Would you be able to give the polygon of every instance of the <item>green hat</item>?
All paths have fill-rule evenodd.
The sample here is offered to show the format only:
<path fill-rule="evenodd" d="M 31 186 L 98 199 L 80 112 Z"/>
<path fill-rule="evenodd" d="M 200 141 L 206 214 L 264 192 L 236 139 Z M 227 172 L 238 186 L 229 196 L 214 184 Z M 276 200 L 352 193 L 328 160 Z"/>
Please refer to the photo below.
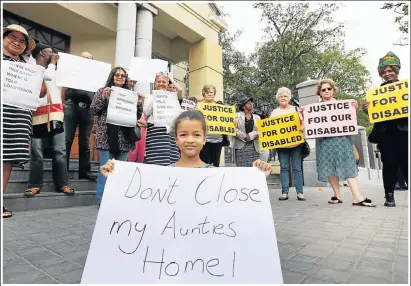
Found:
<path fill-rule="evenodd" d="M 389 66 L 393 67 L 394 70 L 398 73 L 401 67 L 400 59 L 393 53 L 392 52 L 388 52 L 383 58 L 379 59 L 378 71 L 380 71 L 386 67 Z"/>

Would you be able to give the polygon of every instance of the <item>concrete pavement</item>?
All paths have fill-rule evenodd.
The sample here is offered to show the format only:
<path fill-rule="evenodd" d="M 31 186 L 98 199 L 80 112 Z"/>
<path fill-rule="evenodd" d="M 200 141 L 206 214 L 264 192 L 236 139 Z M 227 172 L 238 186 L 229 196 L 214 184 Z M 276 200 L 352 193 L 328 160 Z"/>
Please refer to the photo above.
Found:
<path fill-rule="evenodd" d="M 284 282 L 296 284 L 300 283 L 311 284 L 338 283 L 372 284 L 385 283 L 407 284 L 409 264 L 408 247 L 408 226 L 409 220 L 408 191 L 396 191 L 397 208 L 387 208 L 383 206 L 383 187 L 362 187 L 362 193 L 378 204 L 376 208 L 357 207 L 351 205 L 349 188 L 342 188 L 344 196 L 344 204 L 330 205 L 326 202 L 332 195 L 331 188 L 305 188 L 306 201 L 297 201 L 295 191 L 291 188 L 289 201 L 278 201 L 280 190 L 270 190 L 271 200 L 283 273 Z M 14 217 L 4 220 L 3 269 L 4 283 L 30 284 L 79 283 L 85 262 L 98 210 L 96 206 L 20 212 L 14 212 Z"/>

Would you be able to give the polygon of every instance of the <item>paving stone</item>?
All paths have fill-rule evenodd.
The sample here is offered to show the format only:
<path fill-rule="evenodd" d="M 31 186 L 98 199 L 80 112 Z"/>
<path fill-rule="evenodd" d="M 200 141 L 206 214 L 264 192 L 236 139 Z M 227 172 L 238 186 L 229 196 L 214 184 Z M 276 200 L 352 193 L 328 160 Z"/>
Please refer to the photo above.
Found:
<path fill-rule="evenodd" d="M 333 283 L 344 283 L 350 276 L 350 272 L 346 271 L 344 271 L 328 268 L 324 268 L 322 267 L 317 271 L 313 273 L 310 273 L 310 278 L 313 278 L 326 281 L 329 281 Z"/>
<path fill-rule="evenodd" d="M 409 268 L 409 259 L 408 257 L 396 256 L 395 260 L 394 271 L 397 273 L 408 274 Z"/>
<path fill-rule="evenodd" d="M 366 258 L 371 258 L 385 260 L 389 261 L 393 261 L 394 259 L 394 255 L 390 253 L 384 252 L 375 251 L 369 250 L 368 249 L 364 252 L 363 257 Z"/>
<path fill-rule="evenodd" d="M 81 280 L 83 269 L 76 269 L 59 275 L 59 281 L 63 284 L 72 284 L 79 283 Z"/>
<path fill-rule="evenodd" d="M 7 284 L 27 284 L 32 282 L 40 278 L 44 277 L 44 273 L 41 272 L 22 260 L 19 260 L 12 264 L 4 265 L 3 270 L 3 282 Z"/>
<path fill-rule="evenodd" d="M 46 273 L 53 277 L 58 277 L 62 274 L 73 271 L 74 270 L 78 270 L 82 268 L 78 266 L 78 265 L 69 261 L 64 261 L 64 262 L 57 264 L 51 265 L 43 269 Z"/>
<path fill-rule="evenodd" d="M 358 250 L 344 247 L 346 248 L 338 248 L 332 252 L 331 253 L 327 258 L 346 261 L 353 262 L 354 262 L 359 258 L 362 253 L 362 251 L 357 249 Z"/>
<path fill-rule="evenodd" d="M 318 262 L 318 265 L 320 269 L 326 268 L 329 269 L 339 270 L 341 271 L 350 272 L 353 270 L 355 263 L 350 261 L 339 260 L 334 258 L 330 258 L 328 257 Z"/>
<path fill-rule="evenodd" d="M 391 280 L 381 279 L 382 278 L 377 278 L 370 276 L 363 275 L 360 273 L 358 274 L 354 274 L 348 279 L 347 283 L 350 284 L 391 284 L 392 282 Z"/>
<path fill-rule="evenodd" d="M 51 278 L 46 276 L 45 276 L 41 278 L 32 282 L 32 284 L 60 284 Z"/>
<path fill-rule="evenodd" d="M 314 278 L 310 277 L 308 278 L 301 283 L 304 284 L 330 284 L 333 282 L 321 280 Z"/>
<path fill-rule="evenodd" d="M 408 275 L 400 273 L 396 273 L 394 279 L 394 283 L 397 284 L 409 284 Z"/>
<path fill-rule="evenodd" d="M 294 272 L 287 270 L 282 270 L 283 280 L 284 284 L 300 284 L 302 281 L 306 276 L 307 275 L 295 272 Z"/>
<path fill-rule="evenodd" d="M 49 251 L 41 251 L 43 252 L 34 253 L 27 255 L 22 255 L 24 258 L 37 267 L 45 267 L 61 263 L 65 261 L 63 258 Z"/>

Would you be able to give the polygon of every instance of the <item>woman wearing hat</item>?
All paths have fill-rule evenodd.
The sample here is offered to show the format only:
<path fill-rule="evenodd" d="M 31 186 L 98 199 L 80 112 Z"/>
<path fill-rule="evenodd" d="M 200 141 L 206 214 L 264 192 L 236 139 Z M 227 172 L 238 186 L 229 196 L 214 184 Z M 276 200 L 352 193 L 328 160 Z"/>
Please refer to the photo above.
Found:
<path fill-rule="evenodd" d="M 32 111 L 20 108 L 3 104 L 3 140 L 2 144 L 3 150 L 3 160 L 2 164 L 3 170 L 3 193 L 6 190 L 12 169 L 13 164 L 21 165 L 29 161 L 29 146 L 32 123 Z M 21 62 L 25 62 L 23 55 L 27 52 L 35 48 L 35 41 L 29 36 L 27 31 L 22 26 L 12 24 L 7 27 L 3 30 L 3 61 Z M 12 212 L 8 210 L 3 206 L 3 218 L 8 218 L 12 216 Z M 45 97 L 47 88 L 43 80 L 43 85 L 40 93 L 40 97 Z"/>
<path fill-rule="evenodd" d="M 372 141 L 377 142 L 377 146 L 380 152 L 383 165 L 382 175 L 385 192 L 385 201 L 384 205 L 388 207 L 395 207 L 394 193 L 395 185 L 397 181 L 397 173 L 399 166 L 403 174 L 406 182 L 408 184 L 408 118 L 401 118 L 397 119 L 375 123 L 372 131 L 370 135 Z M 378 70 L 379 74 L 384 81 L 381 86 L 399 81 L 398 76 L 401 67 L 400 60 L 394 53 L 388 52 L 384 57 L 379 60 Z M 369 102 L 367 100 L 362 107 L 365 112 L 368 113 Z"/>
<path fill-rule="evenodd" d="M 259 136 L 257 128 L 256 121 L 261 119 L 259 115 L 253 113 L 253 98 L 246 98 L 240 106 L 236 118 L 236 135 L 234 138 L 235 158 L 236 162 L 236 166 L 241 167 L 247 167 L 251 165 L 253 161 L 260 159 L 260 147 Z"/>

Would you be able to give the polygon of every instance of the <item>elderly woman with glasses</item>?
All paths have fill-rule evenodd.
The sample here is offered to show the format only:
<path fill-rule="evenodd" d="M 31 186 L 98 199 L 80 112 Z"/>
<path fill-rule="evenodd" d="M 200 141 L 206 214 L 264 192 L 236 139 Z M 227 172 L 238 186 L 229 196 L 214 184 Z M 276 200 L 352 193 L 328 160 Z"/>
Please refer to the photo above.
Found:
<path fill-rule="evenodd" d="M 316 139 L 316 157 L 318 180 L 324 182 L 329 182 L 335 195 L 327 202 L 330 204 L 338 204 L 343 203 L 341 194 L 339 181 L 347 180 L 352 194 L 352 205 L 356 206 L 375 207 L 371 200 L 362 196 L 359 189 L 357 179 L 358 171 L 354 153 L 353 142 L 351 136 L 341 136 L 339 137 L 326 137 Z M 336 85 L 332 79 L 321 79 L 317 85 L 317 95 L 320 96 L 322 102 L 329 102 L 336 101 L 335 95 L 338 90 Z M 353 105 L 357 108 L 359 107 L 355 102 Z"/>
<path fill-rule="evenodd" d="M 5 192 L 7 187 L 12 170 L 13 164 L 18 165 L 22 165 L 30 160 L 29 149 L 30 137 L 32 126 L 32 112 L 23 108 L 3 104 L 3 124 L 2 129 L 3 137 L 2 146 L 3 156 L 2 160 L 3 182 L 3 192 Z M 33 50 L 36 44 L 33 38 L 29 36 L 28 32 L 21 26 L 12 24 L 3 29 L 3 61 L 20 62 L 25 63 L 23 55 Z M 12 216 L 12 212 L 6 209 L 3 205 L 3 218 L 8 218 Z M 43 84 L 39 96 L 44 97 L 47 92 L 47 87 L 43 80 Z"/>
<path fill-rule="evenodd" d="M 162 126 L 154 126 L 153 105 L 153 96 L 150 96 L 144 101 L 143 112 L 147 118 L 146 148 L 145 158 L 144 162 L 148 164 L 155 164 L 157 165 L 168 166 L 178 161 L 179 157 L 179 151 L 176 144 L 174 136 L 168 131 L 170 127 Z M 178 98 L 181 104 L 183 97 L 183 89 L 170 77 L 169 79 L 169 73 L 161 72 L 155 75 L 154 90 L 168 91 L 170 81 L 173 83 L 174 87 L 177 91 Z"/>
<path fill-rule="evenodd" d="M 282 188 L 282 195 L 278 200 L 288 200 L 289 182 L 290 160 L 293 171 L 295 180 L 295 184 L 297 195 L 297 199 L 301 201 L 305 201 L 306 200 L 303 195 L 303 186 L 302 163 L 302 157 L 303 157 L 301 144 L 291 146 L 277 149 L 278 156 L 280 163 L 281 182 Z M 285 87 L 280 87 L 277 92 L 276 97 L 279 104 L 279 107 L 273 110 L 270 117 L 283 115 L 295 112 L 299 110 L 290 104 L 291 96 L 291 90 Z M 302 122 L 302 118 L 300 118 L 301 124 Z"/>
<path fill-rule="evenodd" d="M 119 126 L 107 123 L 107 112 L 112 86 L 128 89 L 127 78 L 127 73 L 123 67 L 115 67 L 110 73 L 104 88 L 99 89 L 93 98 L 90 108 L 93 115 L 97 116 L 97 120 L 95 144 L 95 148 L 99 150 L 99 157 L 100 165 L 104 165 L 109 159 L 114 159 L 122 161 L 127 161 L 129 151 L 133 150 L 135 143 L 133 139 L 134 129 L 133 127 L 127 127 Z M 106 181 L 106 179 L 99 171 L 97 181 L 97 190 L 96 197 L 98 205 L 100 205 L 103 195 L 104 188 Z M 137 118 L 139 118 L 139 110 L 137 107 Z"/>

